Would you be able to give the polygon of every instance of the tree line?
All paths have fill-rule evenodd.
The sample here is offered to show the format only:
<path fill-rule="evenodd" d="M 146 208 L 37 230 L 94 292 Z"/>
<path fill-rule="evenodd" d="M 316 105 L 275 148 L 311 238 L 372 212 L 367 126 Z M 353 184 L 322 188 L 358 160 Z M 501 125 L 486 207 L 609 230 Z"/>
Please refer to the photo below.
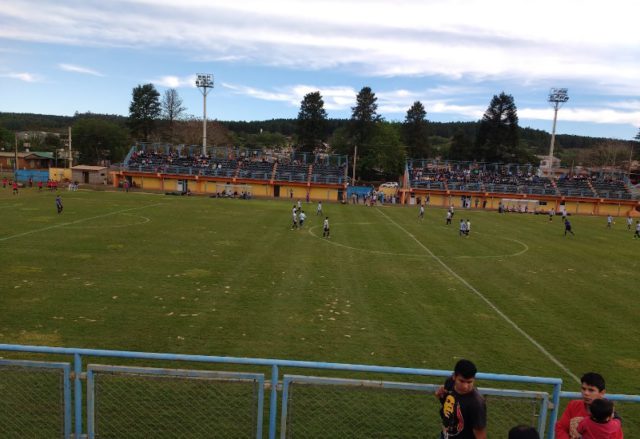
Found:
<path fill-rule="evenodd" d="M 402 171 L 406 158 L 435 158 L 495 162 L 536 163 L 535 155 L 548 153 L 550 134 L 545 131 L 519 127 L 516 104 L 512 96 L 503 92 L 493 96 L 481 120 L 476 122 L 429 122 L 425 105 L 419 101 L 413 102 L 402 121 L 386 121 L 378 112 L 377 98 L 371 87 L 363 87 L 356 96 L 350 119 L 329 119 L 320 91 L 310 92 L 302 99 L 297 118 L 260 121 L 207 121 L 208 145 L 237 146 L 253 149 L 286 147 L 302 151 L 319 151 L 356 156 L 358 176 L 366 180 L 396 178 Z M 74 150 L 80 151 L 81 163 L 117 162 L 123 159 L 132 143 L 137 141 L 194 144 L 202 144 L 202 119 L 188 115 L 177 90 L 169 88 L 161 95 L 152 83 L 133 87 L 128 117 L 87 113 L 77 113 L 71 117 L 32 114 L 0 113 L 0 148 L 13 149 L 15 131 L 42 131 L 50 134 L 29 140 L 32 150 L 54 150 L 60 147 L 68 126 L 72 126 Z M 556 135 L 556 153 L 565 162 L 599 162 L 612 155 L 611 150 L 627 150 L 640 139 L 640 131 L 634 142 L 570 135 Z M 587 154 L 578 152 L 585 149 L 593 152 Z M 63 133 L 57 136 L 50 131 Z"/>

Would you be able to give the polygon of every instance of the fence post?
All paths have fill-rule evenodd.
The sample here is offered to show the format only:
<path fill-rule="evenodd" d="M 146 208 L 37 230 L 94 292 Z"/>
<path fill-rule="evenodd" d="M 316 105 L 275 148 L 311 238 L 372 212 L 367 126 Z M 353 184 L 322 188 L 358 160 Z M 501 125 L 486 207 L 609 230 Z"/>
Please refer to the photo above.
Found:
<path fill-rule="evenodd" d="M 547 439 L 555 439 L 555 425 L 557 421 L 558 416 L 558 412 L 560 408 L 560 394 L 562 382 L 558 383 L 554 384 L 553 394 L 552 398 L 553 404 L 553 408 L 551 412 L 548 426 Z"/>
<path fill-rule="evenodd" d="M 82 362 L 80 354 L 76 353 L 74 355 L 74 393 L 75 415 L 75 438 L 78 439 L 82 436 L 82 387 L 81 380 L 82 366 Z"/>
<path fill-rule="evenodd" d="M 64 385 L 63 389 L 64 409 L 64 438 L 69 439 L 71 435 L 72 422 L 71 409 L 71 399 L 70 376 L 70 369 L 68 365 L 64 372 Z"/>
<path fill-rule="evenodd" d="M 272 368 L 271 385 L 270 408 L 269 431 L 269 439 L 276 439 L 276 429 L 277 407 L 277 399 L 278 371 L 278 366 L 273 364 Z"/>

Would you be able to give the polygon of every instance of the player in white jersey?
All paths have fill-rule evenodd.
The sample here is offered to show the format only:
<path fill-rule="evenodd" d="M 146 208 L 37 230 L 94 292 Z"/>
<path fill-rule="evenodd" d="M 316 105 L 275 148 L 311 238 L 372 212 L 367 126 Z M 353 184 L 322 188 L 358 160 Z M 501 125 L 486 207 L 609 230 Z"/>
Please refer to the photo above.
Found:
<path fill-rule="evenodd" d="M 329 221 L 329 217 L 327 216 L 324 221 L 323 224 L 323 237 L 325 237 L 329 238 L 330 236 L 330 230 Z"/>

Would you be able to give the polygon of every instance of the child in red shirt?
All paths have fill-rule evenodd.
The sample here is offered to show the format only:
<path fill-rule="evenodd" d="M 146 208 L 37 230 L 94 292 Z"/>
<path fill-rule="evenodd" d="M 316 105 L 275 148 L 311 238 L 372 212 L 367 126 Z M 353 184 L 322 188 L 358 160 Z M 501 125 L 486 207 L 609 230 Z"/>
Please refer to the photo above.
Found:
<path fill-rule="evenodd" d="M 614 406 L 612 401 L 605 399 L 598 399 L 593 401 L 590 407 L 591 416 L 583 418 L 578 425 L 577 430 L 581 435 L 582 439 L 623 439 L 623 435 L 620 419 L 613 419 L 613 412 Z"/>

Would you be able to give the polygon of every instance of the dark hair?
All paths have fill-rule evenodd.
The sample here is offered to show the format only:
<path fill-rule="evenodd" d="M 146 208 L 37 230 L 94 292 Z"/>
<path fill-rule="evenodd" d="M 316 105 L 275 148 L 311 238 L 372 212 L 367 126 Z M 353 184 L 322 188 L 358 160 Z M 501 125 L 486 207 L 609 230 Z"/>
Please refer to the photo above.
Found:
<path fill-rule="evenodd" d="M 514 427 L 510 430 L 508 435 L 508 439 L 539 439 L 539 435 L 536 429 L 532 427 L 524 425 L 519 425 Z"/>
<path fill-rule="evenodd" d="M 601 393 L 606 387 L 604 378 L 600 374 L 593 372 L 589 372 L 584 374 L 581 378 L 581 383 L 597 387 Z"/>
<path fill-rule="evenodd" d="M 477 369 L 474 363 L 470 361 L 465 359 L 460 359 L 456 364 L 454 370 L 454 375 L 461 375 L 464 379 L 474 378 L 477 372 Z"/>
<path fill-rule="evenodd" d="M 614 405 L 612 401 L 602 398 L 604 399 L 595 399 L 591 404 L 589 408 L 591 413 L 591 419 L 596 422 L 601 423 L 606 423 L 609 417 L 611 417 L 613 413 Z"/>

